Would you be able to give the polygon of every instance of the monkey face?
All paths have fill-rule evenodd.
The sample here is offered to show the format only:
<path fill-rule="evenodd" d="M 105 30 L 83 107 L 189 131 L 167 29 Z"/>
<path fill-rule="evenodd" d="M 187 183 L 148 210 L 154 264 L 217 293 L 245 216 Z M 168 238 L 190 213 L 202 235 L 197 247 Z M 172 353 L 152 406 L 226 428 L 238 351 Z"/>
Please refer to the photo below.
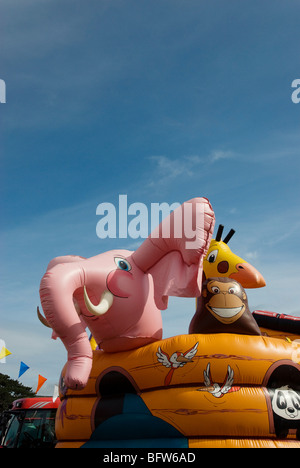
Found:
<path fill-rule="evenodd" d="M 240 284 L 235 281 L 225 282 L 221 282 L 217 279 L 213 279 L 207 282 L 206 290 L 203 288 L 202 295 L 205 299 L 205 307 L 217 320 L 225 324 L 231 324 L 240 318 L 243 314 L 246 308 L 246 295 Z"/>
<path fill-rule="evenodd" d="M 197 300 L 197 308 L 189 327 L 189 333 L 232 333 L 252 335 L 261 335 L 260 329 L 248 306 L 248 302 L 246 293 L 243 287 L 236 280 L 226 277 L 210 277 L 203 282 L 201 295 Z"/>

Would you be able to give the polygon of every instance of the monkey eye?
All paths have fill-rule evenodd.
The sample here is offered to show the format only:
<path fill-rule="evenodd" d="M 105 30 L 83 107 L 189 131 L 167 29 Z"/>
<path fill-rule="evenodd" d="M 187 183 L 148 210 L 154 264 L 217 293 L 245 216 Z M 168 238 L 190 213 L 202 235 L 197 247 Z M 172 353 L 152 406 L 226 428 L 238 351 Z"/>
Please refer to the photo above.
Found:
<path fill-rule="evenodd" d="M 234 286 L 230 287 L 228 290 L 229 294 L 237 294 L 238 292 L 238 288 Z"/>
<path fill-rule="evenodd" d="M 217 286 L 213 286 L 211 289 L 214 294 L 218 294 L 220 291 L 220 290 Z"/>
<path fill-rule="evenodd" d="M 214 263 L 216 260 L 218 254 L 218 250 L 217 249 L 212 251 L 208 254 L 207 260 L 209 263 Z"/>

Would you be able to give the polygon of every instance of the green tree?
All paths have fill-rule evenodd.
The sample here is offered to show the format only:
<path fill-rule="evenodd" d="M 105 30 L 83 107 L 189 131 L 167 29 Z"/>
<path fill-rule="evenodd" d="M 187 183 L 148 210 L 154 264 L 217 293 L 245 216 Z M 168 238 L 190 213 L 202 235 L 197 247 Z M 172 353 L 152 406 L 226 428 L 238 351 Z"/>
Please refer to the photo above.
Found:
<path fill-rule="evenodd" d="M 34 397 L 35 395 L 34 391 L 29 387 L 22 385 L 19 381 L 11 379 L 8 375 L 2 374 L 0 372 L 0 413 L 8 409 L 11 403 L 15 400 L 19 398 L 30 397 Z"/>

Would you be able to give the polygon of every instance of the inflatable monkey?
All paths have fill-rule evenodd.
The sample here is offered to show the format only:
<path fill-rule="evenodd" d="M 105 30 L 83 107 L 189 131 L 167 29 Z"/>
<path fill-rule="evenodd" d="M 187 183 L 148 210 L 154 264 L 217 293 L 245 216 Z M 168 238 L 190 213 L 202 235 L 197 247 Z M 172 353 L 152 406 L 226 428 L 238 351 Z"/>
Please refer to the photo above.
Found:
<path fill-rule="evenodd" d="M 230 278 L 224 277 L 217 277 L 215 278 L 208 278 L 203 284 L 202 293 L 198 301 L 197 309 L 189 328 L 189 333 L 232 333 L 252 335 L 261 335 L 260 329 L 250 311 L 248 305 L 247 296 L 243 287 L 236 281 Z"/>

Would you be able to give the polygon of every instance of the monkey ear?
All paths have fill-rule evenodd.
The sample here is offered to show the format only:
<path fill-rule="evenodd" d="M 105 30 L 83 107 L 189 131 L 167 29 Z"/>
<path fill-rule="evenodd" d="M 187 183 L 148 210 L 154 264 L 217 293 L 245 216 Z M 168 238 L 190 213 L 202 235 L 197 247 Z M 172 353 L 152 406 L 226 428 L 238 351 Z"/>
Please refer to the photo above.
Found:
<path fill-rule="evenodd" d="M 208 290 L 204 289 L 202 290 L 202 294 L 200 294 L 204 297 L 207 297 L 207 291 Z"/>
<path fill-rule="evenodd" d="M 247 299 L 247 295 L 246 295 L 245 291 L 243 291 L 242 296 L 243 300 L 246 300 Z"/>

